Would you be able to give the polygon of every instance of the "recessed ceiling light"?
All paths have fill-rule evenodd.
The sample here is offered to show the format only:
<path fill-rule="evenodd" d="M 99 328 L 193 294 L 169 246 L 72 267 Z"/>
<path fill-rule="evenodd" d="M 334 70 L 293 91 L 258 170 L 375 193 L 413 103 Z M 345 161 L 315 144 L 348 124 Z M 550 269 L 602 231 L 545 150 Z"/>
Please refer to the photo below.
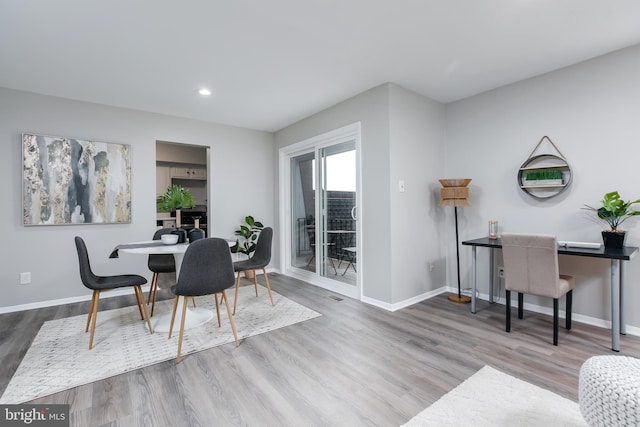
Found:
<path fill-rule="evenodd" d="M 200 88 L 202 89 L 199 89 L 198 93 L 203 96 L 207 96 L 211 95 L 211 91 L 210 90 L 205 88 Z"/>

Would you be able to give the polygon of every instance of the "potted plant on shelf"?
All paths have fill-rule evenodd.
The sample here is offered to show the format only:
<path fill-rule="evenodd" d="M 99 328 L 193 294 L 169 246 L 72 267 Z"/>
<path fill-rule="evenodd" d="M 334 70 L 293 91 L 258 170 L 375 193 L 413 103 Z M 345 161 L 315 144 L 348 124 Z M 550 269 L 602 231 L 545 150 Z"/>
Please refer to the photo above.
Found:
<path fill-rule="evenodd" d="M 598 208 L 587 205 L 583 208 L 585 209 L 596 212 L 598 219 L 602 221 L 608 225 L 611 229 L 602 231 L 603 240 L 605 248 L 623 248 L 626 236 L 626 232 L 617 228 L 630 217 L 640 215 L 640 211 L 633 209 L 632 204 L 640 203 L 640 199 L 629 201 L 623 201 L 618 191 L 613 191 L 605 194 L 601 202 L 602 206 Z"/>
<path fill-rule="evenodd" d="M 265 227 L 261 222 L 255 220 L 253 216 L 246 216 L 243 225 L 242 223 L 236 231 L 235 229 L 235 235 L 239 236 L 237 240 L 236 239 L 237 252 L 243 253 L 250 257 L 255 250 L 259 232 Z M 252 278 L 255 273 L 254 271 L 245 271 L 245 277 Z"/>
<path fill-rule="evenodd" d="M 557 169 L 539 169 L 527 171 L 525 175 L 523 184 L 526 186 L 557 186 L 563 184 L 563 174 L 561 170 Z"/>
<path fill-rule="evenodd" d="M 185 230 L 181 229 L 181 208 L 190 208 L 195 205 L 191 192 L 183 187 L 178 185 L 170 185 L 167 189 L 164 195 L 160 196 L 158 200 L 158 210 L 164 212 L 170 212 L 175 209 L 176 219 L 176 226 L 177 230 L 182 231 L 178 233 L 179 239 L 179 243 L 182 243 L 186 241 L 186 234 Z"/>

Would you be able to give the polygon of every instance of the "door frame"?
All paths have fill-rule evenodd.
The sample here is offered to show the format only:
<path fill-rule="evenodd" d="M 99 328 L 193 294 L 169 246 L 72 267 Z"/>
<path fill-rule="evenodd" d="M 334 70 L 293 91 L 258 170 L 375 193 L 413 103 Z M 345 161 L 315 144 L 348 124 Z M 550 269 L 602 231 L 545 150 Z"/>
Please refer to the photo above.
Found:
<path fill-rule="evenodd" d="M 361 163 L 361 125 L 359 121 L 284 147 L 279 150 L 279 210 L 280 250 L 280 271 L 284 274 L 349 297 L 361 300 L 363 295 L 362 276 L 365 267 L 362 262 L 362 223 L 364 216 L 362 212 Z M 291 266 L 291 247 L 292 229 L 291 206 L 291 174 L 290 161 L 291 157 L 313 151 L 316 152 L 322 148 L 350 140 L 355 140 L 356 160 L 356 204 L 357 208 L 356 235 L 356 263 L 358 267 L 356 277 L 356 286 L 351 285 L 332 279 L 320 276 L 318 271 L 310 272 Z M 318 197 L 315 204 L 319 203 Z"/>

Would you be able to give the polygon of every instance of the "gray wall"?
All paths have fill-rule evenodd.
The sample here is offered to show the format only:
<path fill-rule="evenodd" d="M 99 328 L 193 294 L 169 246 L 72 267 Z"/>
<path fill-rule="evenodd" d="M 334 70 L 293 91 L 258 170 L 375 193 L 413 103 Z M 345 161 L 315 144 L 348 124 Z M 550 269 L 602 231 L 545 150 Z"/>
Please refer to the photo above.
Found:
<path fill-rule="evenodd" d="M 438 178 L 443 178 L 444 168 L 443 164 L 445 129 L 444 105 L 396 85 L 390 85 L 390 167 L 391 245 L 392 303 L 410 300 L 441 287 L 445 284 L 446 267 L 445 256 L 446 242 L 454 242 L 454 234 L 447 234 L 447 230 L 439 226 L 446 214 L 453 213 L 449 210 L 437 206 L 440 200 Z M 400 192 L 398 183 L 402 179 L 405 184 L 405 192 Z"/>
<path fill-rule="evenodd" d="M 640 153 L 640 46 L 635 46 L 570 67 L 501 88 L 446 106 L 446 170 L 449 175 L 473 178 L 471 193 L 472 208 L 465 208 L 465 225 L 461 229 L 461 239 L 473 238 L 486 235 L 488 220 L 499 220 L 500 231 L 544 232 L 556 234 L 560 240 L 601 242 L 600 231 L 604 228 L 593 221 L 593 215 L 581 209 L 584 204 L 598 204 L 605 192 L 618 190 L 626 200 L 640 198 L 639 180 L 636 175 Z M 518 170 L 543 135 L 548 135 L 567 158 L 573 170 L 573 181 L 567 192 L 546 201 L 536 201 L 525 194 L 517 187 L 516 178 Z M 574 311 L 588 320 L 609 319 L 609 261 L 603 260 L 567 257 L 560 258 L 561 270 L 576 277 Z M 637 258 L 627 263 L 627 302 L 628 324 L 640 328 L 640 311 L 632 309 L 640 298 L 640 264 Z M 623 227 L 628 231 L 627 244 L 636 246 L 640 244 L 640 221 L 633 217 Z M 479 263 L 484 269 L 487 265 L 488 252 L 479 249 Z M 470 250 L 465 247 L 463 265 L 469 265 Z M 539 153 L 554 152 L 546 143 Z M 481 280 L 481 292 L 487 293 L 486 280 Z M 469 287 L 469 277 L 465 269 L 464 284 Z M 480 272 L 480 279 L 488 276 L 486 270 Z M 449 250 L 448 259 L 454 260 L 455 254 Z"/>
<path fill-rule="evenodd" d="M 362 224 L 361 270 L 364 300 L 390 308 L 397 302 L 413 298 L 442 285 L 443 264 L 437 236 L 437 215 L 434 208 L 430 185 L 443 169 L 440 161 L 443 157 L 442 142 L 444 135 L 444 106 L 393 84 L 385 84 L 369 90 L 277 132 L 274 140 L 278 149 L 355 122 L 361 122 L 362 207 L 359 211 Z M 403 194 L 398 193 L 398 179 L 405 179 L 407 191 Z M 440 266 L 439 270 L 426 274 L 430 262 Z"/>
<path fill-rule="evenodd" d="M 252 214 L 268 224 L 274 224 L 274 200 L 273 135 L 268 133 L 69 100 L 0 88 L 0 142 L 6 149 L 0 159 L 0 179 L 8 196 L 0 215 L 5 246 L 1 259 L 0 280 L 3 295 L 0 301 L 0 312 L 46 301 L 84 297 L 89 294 L 80 282 L 73 236 L 80 235 L 86 239 L 94 269 L 103 274 L 130 272 L 150 277 L 144 257 L 125 255 L 115 261 L 107 258 L 112 248 L 120 242 L 150 239 L 155 229 L 155 179 L 156 139 L 210 147 L 210 166 L 209 170 L 210 196 L 209 228 L 212 236 L 233 237 L 233 231 L 247 214 Z M 132 223 L 123 225 L 23 226 L 21 216 L 22 194 L 21 132 L 88 139 L 99 141 L 130 144 L 132 149 Z M 19 272 L 32 272 L 32 285 L 19 285 Z M 261 159 L 244 164 L 238 161 L 239 153 L 252 153 L 251 159 Z"/>

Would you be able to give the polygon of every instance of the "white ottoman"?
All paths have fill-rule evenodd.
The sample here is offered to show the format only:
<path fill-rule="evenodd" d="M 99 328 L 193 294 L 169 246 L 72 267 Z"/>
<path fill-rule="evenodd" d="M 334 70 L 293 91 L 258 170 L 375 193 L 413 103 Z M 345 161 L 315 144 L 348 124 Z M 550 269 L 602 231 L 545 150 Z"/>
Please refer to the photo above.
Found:
<path fill-rule="evenodd" d="M 579 404 L 582 415 L 587 423 L 591 426 L 640 426 L 640 359 L 623 356 L 594 356 L 585 361 L 580 370 L 579 381 Z"/>

